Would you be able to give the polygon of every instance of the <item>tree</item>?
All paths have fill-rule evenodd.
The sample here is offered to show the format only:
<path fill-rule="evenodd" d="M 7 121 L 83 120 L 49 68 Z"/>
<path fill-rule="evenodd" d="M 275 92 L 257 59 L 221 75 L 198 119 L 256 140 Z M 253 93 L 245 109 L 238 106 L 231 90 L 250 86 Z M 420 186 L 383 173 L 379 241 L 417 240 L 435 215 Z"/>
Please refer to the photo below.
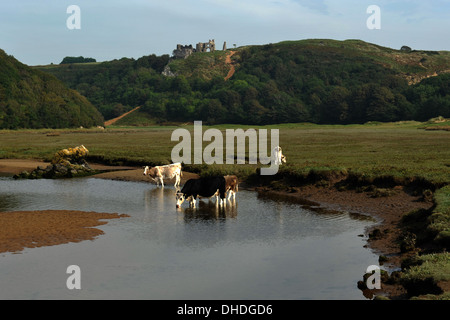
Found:
<path fill-rule="evenodd" d="M 350 91 L 344 87 L 336 86 L 331 91 L 328 95 L 325 101 L 321 106 L 321 117 L 323 122 L 328 123 L 347 123 L 350 117 L 349 110 L 348 99 L 350 95 Z"/>
<path fill-rule="evenodd" d="M 258 100 L 249 100 L 244 103 L 243 108 L 245 113 L 247 114 L 246 123 L 251 124 L 256 124 L 256 125 L 268 123 L 267 118 L 266 120 L 264 116 L 268 113 L 268 110 L 261 105 Z"/>
<path fill-rule="evenodd" d="M 450 118 L 450 94 L 445 97 L 436 96 L 429 99 L 422 103 L 418 110 L 417 115 L 417 119 L 421 121 L 425 121 L 438 116 L 441 116 L 445 118 Z"/>
<path fill-rule="evenodd" d="M 176 99 L 170 99 L 166 104 L 166 113 L 168 118 L 172 120 L 182 121 L 191 120 L 192 116 L 191 111 L 193 110 L 189 108 L 189 101 L 184 97 L 179 97 Z"/>
<path fill-rule="evenodd" d="M 367 121 L 379 121 L 386 122 L 398 120 L 396 116 L 398 112 L 397 107 L 395 104 L 395 97 L 388 87 L 382 87 L 374 86 L 370 95 L 366 111 Z"/>
<path fill-rule="evenodd" d="M 227 110 L 222 104 L 219 99 L 208 99 L 203 101 L 200 105 L 199 110 L 199 114 L 200 118 L 210 124 L 221 123 L 225 118 Z"/>
<path fill-rule="evenodd" d="M 174 78 L 172 82 L 172 90 L 184 94 L 190 94 L 191 92 L 191 88 L 189 83 L 185 77 L 183 76 L 178 76 Z"/>

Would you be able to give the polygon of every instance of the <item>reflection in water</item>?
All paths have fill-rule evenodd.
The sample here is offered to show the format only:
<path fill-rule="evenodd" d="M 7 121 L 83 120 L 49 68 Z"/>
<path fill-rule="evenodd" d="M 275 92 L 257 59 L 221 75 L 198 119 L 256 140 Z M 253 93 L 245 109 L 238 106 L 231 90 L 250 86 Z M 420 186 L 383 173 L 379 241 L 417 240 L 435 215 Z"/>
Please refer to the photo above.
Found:
<path fill-rule="evenodd" d="M 157 187 L 153 187 L 155 188 L 149 189 L 144 191 L 144 201 L 145 209 L 144 213 L 143 222 L 148 222 L 153 220 L 154 216 L 153 212 L 164 212 L 168 214 L 173 211 L 175 205 L 170 205 L 167 200 L 171 198 L 175 199 L 176 189 L 168 187 L 163 188 Z"/>
<path fill-rule="evenodd" d="M 258 198 L 259 200 L 273 203 L 277 203 L 277 207 L 283 207 L 288 204 L 298 205 L 306 209 L 313 211 L 324 219 L 327 220 L 334 220 L 345 219 L 349 218 L 357 220 L 375 222 L 376 220 L 374 217 L 364 214 L 356 212 L 339 211 L 325 208 L 321 207 L 320 204 L 304 199 L 295 195 L 267 192 L 258 192 Z"/>
<path fill-rule="evenodd" d="M 168 197 L 173 197 L 175 200 L 176 189 L 170 188 L 161 188 L 157 187 L 152 189 L 145 191 L 145 201 L 146 209 L 149 210 L 158 208 L 158 209 L 162 210 L 166 209 L 166 210 L 171 208 L 166 208 L 167 202 L 165 198 Z"/>
<path fill-rule="evenodd" d="M 259 191 L 258 194 L 258 199 L 267 200 L 271 200 L 277 202 L 289 203 L 293 204 L 297 204 L 314 207 L 318 207 L 319 205 L 320 204 L 314 202 L 303 199 L 294 195 L 283 193 L 279 193 L 268 191 Z"/>
<path fill-rule="evenodd" d="M 9 194 L 8 195 L 4 195 L 0 194 L 0 212 L 3 211 L 7 211 L 17 206 L 19 202 L 19 200 L 17 196 Z"/>
<path fill-rule="evenodd" d="M 179 208 L 179 210 L 184 213 L 186 222 L 194 220 L 218 220 L 237 217 L 237 205 L 236 200 L 225 200 L 226 205 L 221 206 L 214 201 L 209 201 L 205 202 L 201 200 L 196 208 Z"/>
<path fill-rule="evenodd" d="M 185 221 L 198 220 L 210 220 L 232 218 L 236 218 L 237 214 L 237 203 L 236 199 L 228 200 L 225 201 L 225 205 L 220 206 L 215 200 L 214 198 L 198 200 L 198 205 L 196 208 L 186 207 L 175 208 L 175 195 L 178 189 L 174 188 L 153 188 L 145 192 L 145 206 L 147 213 L 155 210 L 171 212 L 175 209 L 177 213 L 184 213 Z M 171 203 L 170 198 L 173 198 L 173 203 Z"/>

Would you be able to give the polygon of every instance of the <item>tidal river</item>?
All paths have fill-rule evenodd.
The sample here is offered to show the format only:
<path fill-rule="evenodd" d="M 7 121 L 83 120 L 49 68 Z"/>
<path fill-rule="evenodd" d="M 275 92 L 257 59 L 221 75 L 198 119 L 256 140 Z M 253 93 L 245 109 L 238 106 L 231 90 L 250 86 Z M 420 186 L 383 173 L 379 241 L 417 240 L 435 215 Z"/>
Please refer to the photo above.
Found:
<path fill-rule="evenodd" d="M 14 180 L 10 178 L 0 178 L 0 212 L 24 210 L 74 210 L 129 214 L 127 218 L 107 220 L 107 224 L 97 227 L 105 233 L 92 240 L 46 247 L 26 248 L 20 253 L 0 253 L 0 299 L 221 299 L 365 299 L 356 285 L 369 266 L 378 264 L 377 256 L 364 247 L 366 240 L 359 236 L 375 221 L 345 213 L 321 213 L 305 209 L 298 204 L 260 198 L 255 191 L 239 191 L 235 203 L 230 202 L 223 208 L 217 207 L 213 201 L 204 200 L 196 209 L 190 209 L 185 202 L 180 210 L 175 208 L 175 188 L 160 189 L 149 183 L 116 181 L 93 178 L 84 178 L 61 180 Z M 73 264 L 79 267 L 81 289 L 69 290 L 66 283 L 70 275 L 66 269 Z"/>

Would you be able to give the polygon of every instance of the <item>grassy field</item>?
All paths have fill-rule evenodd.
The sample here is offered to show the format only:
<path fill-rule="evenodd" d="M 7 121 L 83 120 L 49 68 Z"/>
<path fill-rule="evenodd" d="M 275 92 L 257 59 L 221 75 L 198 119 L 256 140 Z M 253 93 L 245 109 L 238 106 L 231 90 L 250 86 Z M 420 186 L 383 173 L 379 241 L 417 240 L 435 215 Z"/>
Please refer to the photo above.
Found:
<path fill-rule="evenodd" d="M 287 165 L 280 168 L 281 173 L 290 172 L 299 175 L 307 173 L 312 170 L 343 170 L 357 174 L 367 178 L 389 176 L 398 179 L 421 178 L 440 186 L 450 182 L 450 132 L 442 130 L 423 130 L 428 124 L 413 122 L 353 125 L 338 125 L 288 124 L 258 127 L 227 125 L 214 126 L 220 130 L 241 128 L 245 130 L 251 128 L 280 129 L 280 143 L 287 158 Z M 57 150 L 83 144 L 90 150 L 90 158 L 118 164 L 163 164 L 171 162 L 171 150 L 179 142 L 171 140 L 171 133 L 179 126 L 155 126 L 151 127 L 110 127 L 106 129 L 40 130 L 0 131 L 0 158 L 33 158 L 49 160 Z M 223 170 L 248 174 L 255 171 L 257 165 L 214 165 L 211 167 L 199 166 L 205 170 Z M 192 131 L 193 125 L 187 125 L 182 127 Z M 204 149 L 210 142 L 203 142 Z M 211 127 L 203 126 L 203 132 Z"/>

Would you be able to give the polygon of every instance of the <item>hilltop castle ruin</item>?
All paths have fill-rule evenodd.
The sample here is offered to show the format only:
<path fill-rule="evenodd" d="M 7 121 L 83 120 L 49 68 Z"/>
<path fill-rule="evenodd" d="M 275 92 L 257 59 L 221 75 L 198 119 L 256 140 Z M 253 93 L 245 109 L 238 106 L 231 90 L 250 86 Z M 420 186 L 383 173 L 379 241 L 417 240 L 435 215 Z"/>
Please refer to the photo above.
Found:
<path fill-rule="evenodd" d="M 167 64 L 162 72 L 162 74 L 169 77 L 176 76 L 176 74 L 171 71 L 169 66 L 170 62 L 176 59 L 186 59 L 192 54 L 196 52 L 215 52 L 216 48 L 214 39 L 204 43 L 201 42 L 197 43 L 195 49 L 192 44 L 186 45 L 177 44 L 176 50 L 173 50 L 173 56 L 169 60 L 168 64 Z M 226 43 L 224 41 L 223 50 L 226 51 Z"/>
<path fill-rule="evenodd" d="M 177 44 L 177 48 L 173 51 L 173 57 L 176 59 L 184 59 L 190 56 L 192 53 L 197 52 L 208 52 L 214 52 L 215 50 L 215 43 L 214 39 L 204 43 L 200 42 L 196 44 L 196 48 L 194 49 L 192 45 L 193 44 L 187 45 L 185 45 Z"/>
<path fill-rule="evenodd" d="M 191 55 L 194 51 L 195 50 L 192 45 L 185 45 L 177 44 L 177 48 L 174 50 L 173 51 L 173 57 L 176 59 L 184 59 Z"/>

